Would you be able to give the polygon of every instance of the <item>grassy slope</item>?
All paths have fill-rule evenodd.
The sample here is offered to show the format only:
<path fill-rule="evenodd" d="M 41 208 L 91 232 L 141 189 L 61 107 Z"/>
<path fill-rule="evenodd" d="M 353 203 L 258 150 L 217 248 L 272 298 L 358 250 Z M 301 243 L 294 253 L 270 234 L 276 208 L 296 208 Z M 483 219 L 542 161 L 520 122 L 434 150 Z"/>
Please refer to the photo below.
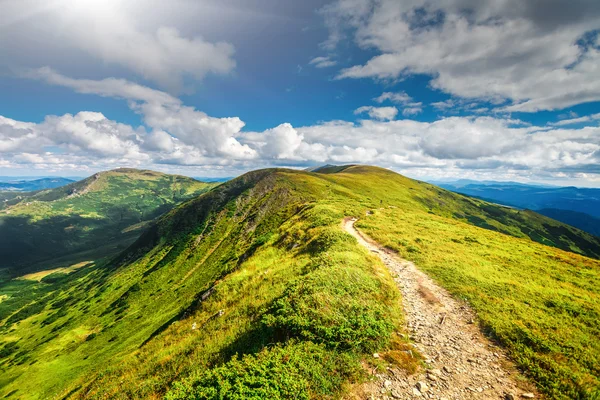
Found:
<path fill-rule="evenodd" d="M 206 191 L 214 186 L 185 177 L 131 169 L 120 169 L 95 175 L 82 181 L 54 189 L 28 194 L 21 200 L 0 212 L 0 268 L 10 277 L 33 271 L 91 259 L 120 251 L 139 235 L 144 222 L 152 219 L 171 208 L 176 204 Z"/>
<path fill-rule="evenodd" d="M 89 398 L 120 394 L 133 398 L 157 396 L 164 393 L 173 381 L 191 375 L 207 366 L 225 362 L 235 353 L 255 353 L 267 344 L 292 336 L 299 342 L 286 342 L 282 348 L 285 358 L 309 354 L 309 359 L 298 360 L 298 365 L 310 365 L 311 370 L 328 367 L 321 375 L 341 376 L 334 386 L 312 380 L 312 393 L 335 394 L 341 389 L 341 382 L 357 375 L 358 362 L 355 354 L 385 346 L 400 315 L 393 282 L 377 258 L 362 250 L 350 236 L 340 231 L 339 224 L 346 211 L 325 204 L 315 205 L 313 200 L 327 195 L 329 183 L 319 177 L 301 173 L 274 173 L 263 171 L 234 180 L 167 214 L 130 249 L 112 269 L 100 268 L 72 273 L 77 279 L 61 292 L 48 296 L 31 317 L 14 324 L 7 323 L 3 340 L 21 338 L 3 364 L 3 392 L 45 398 L 59 391 Z M 312 294 L 301 289 L 294 304 L 274 303 L 285 291 L 298 291 L 298 286 L 329 294 L 330 313 L 314 315 L 302 306 L 313 300 Z M 214 285 L 214 293 L 204 302 L 199 303 L 197 298 Z M 67 314 L 56 317 L 58 310 L 67 308 Z M 313 349 L 307 338 L 320 343 Z M 219 310 L 224 310 L 224 316 L 212 318 Z M 192 322 L 197 322 L 199 330 L 191 331 Z M 319 330 L 324 325 L 330 326 L 326 334 Z M 337 369 L 338 365 L 349 365 L 343 372 Z M 81 374 L 86 372 L 99 371 L 87 376 Z M 268 313 L 273 319 L 263 321 Z M 328 364 L 317 360 L 334 360 Z M 113 361 L 105 371 L 108 359 Z M 323 279 L 310 280 L 324 274 Z"/>
<path fill-rule="evenodd" d="M 450 193 L 378 168 L 351 167 L 333 175 L 286 171 L 260 171 L 245 175 L 168 213 L 110 268 L 96 267 L 73 272 L 61 288 L 4 321 L 0 338 L 4 342 L 0 393 L 46 398 L 58 391 L 76 397 L 160 398 L 171 386 L 170 398 L 217 396 L 215 382 L 228 382 L 247 396 L 248 382 L 272 383 L 268 397 L 283 396 L 288 379 L 305 382 L 297 388 L 298 398 L 339 395 L 343 382 L 359 379 L 357 363 L 361 355 L 378 348 L 396 351 L 404 346 L 390 330 L 400 322 L 396 291 L 386 268 L 338 227 L 343 216 L 362 216 L 359 226 L 373 237 L 414 260 L 451 291 L 469 300 L 479 313 L 482 323 L 509 348 L 515 357 L 547 392 L 559 398 L 597 386 L 597 326 L 592 325 L 599 312 L 598 261 L 532 242 L 528 237 L 596 255 L 599 247 L 593 238 L 534 214 L 517 212 Z M 228 360 L 236 353 L 247 354 L 243 361 Z M 203 302 L 198 298 L 212 286 L 212 294 Z M 584 344 L 596 346 L 586 353 L 581 349 Z M 570 232 L 562 238 L 556 237 L 557 230 Z M 318 377 L 332 375 L 329 384 Z M 268 371 L 283 371 L 273 377 Z M 367 209 L 375 213 L 365 218 Z"/>
<path fill-rule="evenodd" d="M 407 197 L 388 203 L 391 198 L 378 195 L 384 200 L 383 209 L 374 209 L 372 215 L 364 218 L 356 225 L 380 243 L 399 252 L 401 256 L 413 261 L 456 296 L 469 302 L 478 313 L 482 327 L 492 336 L 506 346 L 517 363 L 546 393 L 555 398 L 592 398 L 592 392 L 598 397 L 600 385 L 600 277 L 600 261 L 524 240 L 519 232 L 512 229 L 518 225 L 510 219 L 524 220 L 529 227 L 520 224 L 522 233 L 536 232 L 531 236 L 534 240 L 554 232 L 575 231 L 532 213 L 499 208 L 490 213 L 491 205 L 442 192 L 431 185 L 406 181 L 406 189 L 398 189 L 398 193 L 406 193 Z M 448 216 L 465 215 L 468 223 L 477 210 L 463 207 L 462 202 L 470 202 L 481 209 L 479 218 L 485 218 L 488 224 L 503 232 L 513 233 L 516 237 L 485 230 Z M 385 172 L 381 171 L 379 181 L 373 178 L 368 185 L 370 191 L 381 193 L 386 189 L 396 191 L 389 183 Z M 503 227 L 488 219 L 502 211 L 508 214 L 500 221 L 510 221 L 510 225 Z M 355 171 L 349 171 L 343 179 L 354 180 Z M 547 233 L 534 230 L 551 226 Z M 591 244 L 589 253 L 598 254 Z M 552 243 L 557 243 L 557 239 L 549 238 Z M 571 250 L 580 251 L 574 245 Z"/>

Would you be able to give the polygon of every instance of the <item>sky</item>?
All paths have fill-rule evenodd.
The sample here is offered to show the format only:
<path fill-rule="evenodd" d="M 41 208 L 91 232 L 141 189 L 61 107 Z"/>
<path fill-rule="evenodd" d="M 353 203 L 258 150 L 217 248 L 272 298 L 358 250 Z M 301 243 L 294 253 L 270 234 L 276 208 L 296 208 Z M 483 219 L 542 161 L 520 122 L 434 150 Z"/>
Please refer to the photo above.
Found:
<path fill-rule="evenodd" d="M 264 167 L 302 168 L 323 164 L 370 164 L 389 168 L 413 178 L 430 180 L 449 179 L 507 180 L 600 187 L 600 2 L 596 0 L 304 0 L 0 0 L 0 176 L 45 175 L 82 176 L 117 167 L 145 168 L 194 176 L 225 177 Z"/>

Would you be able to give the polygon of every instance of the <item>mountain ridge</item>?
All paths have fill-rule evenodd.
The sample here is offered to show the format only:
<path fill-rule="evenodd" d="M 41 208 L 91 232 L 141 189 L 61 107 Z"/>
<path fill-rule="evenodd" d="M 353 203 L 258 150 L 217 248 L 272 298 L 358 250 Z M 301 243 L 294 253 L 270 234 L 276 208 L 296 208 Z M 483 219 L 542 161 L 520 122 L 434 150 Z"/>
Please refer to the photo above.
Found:
<path fill-rule="evenodd" d="M 403 332 L 397 292 L 392 277 L 378 258 L 364 250 L 339 225 L 348 216 L 361 217 L 358 227 L 382 244 L 422 267 L 460 299 L 468 299 L 481 319 L 481 324 L 504 344 L 520 366 L 535 365 L 530 375 L 547 394 L 559 387 L 566 393 L 589 389 L 580 380 L 593 382 L 594 370 L 584 360 L 600 353 L 594 350 L 586 355 L 577 350 L 593 330 L 594 313 L 599 311 L 593 297 L 600 263 L 575 252 L 595 253 L 599 245 L 589 235 L 534 213 L 508 209 L 440 189 L 381 168 L 352 165 L 336 173 L 317 173 L 285 169 L 256 170 L 186 201 L 155 220 L 137 240 L 114 259 L 58 277 L 51 292 L 1 319 L 0 328 L 4 358 L 0 393 L 34 393 L 39 397 L 102 398 L 120 395 L 131 397 L 215 398 L 216 382 L 248 391 L 270 388 L 270 398 L 282 398 L 287 379 L 300 380 L 296 392 L 306 397 L 338 396 L 349 383 L 361 383 L 360 362 L 367 362 L 375 351 L 392 360 L 410 348 L 406 338 L 393 332 Z M 550 324 L 574 324 L 573 315 L 559 310 L 576 310 L 580 318 L 568 338 L 537 329 L 537 318 L 547 318 Z M 563 346 L 573 349 L 568 364 L 554 370 L 544 369 L 549 357 L 560 359 L 566 352 Z M 246 387 L 244 382 L 257 382 L 259 370 L 271 375 L 260 387 Z M 288 359 L 290 370 L 268 367 Z M 565 247 L 568 251 L 538 243 L 532 239 Z M 227 371 L 236 371 L 236 382 Z M 408 359 L 398 363 L 409 368 Z"/>
<path fill-rule="evenodd" d="M 10 267 L 29 268 L 29 264 L 42 262 L 59 254 L 63 255 L 85 251 L 98 246 L 93 243 L 99 239 L 102 247 L 108 244 L 114 247 L 113 253 L 122 245 L 120 236 L 125 244 L 138 234 L 134 225 L 148 222 L 180 201 L 212 188 L 215 184 L 207 184 L 182 176 L 164 174 L 152 171 L 122 168 L 95 174 L 85 179 L 52 189 L 23 194 L 17 198 L 6 201 L 0 213 L 1 224 L 0 229 L 0 256 L 3 268 Z M 93 232 L 106 232 L 99 237 Z M 73 261 L 78 263 L 88 258 Z"/>

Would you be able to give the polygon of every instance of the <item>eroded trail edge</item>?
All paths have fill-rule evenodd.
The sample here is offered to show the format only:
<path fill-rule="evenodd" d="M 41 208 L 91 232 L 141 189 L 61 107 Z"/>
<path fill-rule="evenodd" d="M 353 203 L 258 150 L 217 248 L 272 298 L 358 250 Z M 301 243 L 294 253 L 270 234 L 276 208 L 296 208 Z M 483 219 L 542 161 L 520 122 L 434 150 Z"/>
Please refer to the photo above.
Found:
<path fill-rule="evenodd" d="M 343 228 L 358 240 L 359 244 L 378 255 L 391 272 L 402 294 L 402 300 L 405 316 L 406 329 L 414 346 L 425 357 L 427 369 L 412 375 L 394 369 L 379 375 L 378 379 L 365 385 L 364 391 L 368 398 L 388 398 L 407 399 L 418 398 L 441 399 L 499 399 L 532 398 L 537 397 L 518 388 L 514 378 L 516 372 L 500 348 L 491 343 L 480 331 L 474 322 L 475 314 L 468 306 L 453 299 L 446 290 L 437 285 L 424 273 L 418 270 L 413 263 L 402 259 L 361 234 L 354 226 L 356 219 L 346 218 L 343 222 Z"/>

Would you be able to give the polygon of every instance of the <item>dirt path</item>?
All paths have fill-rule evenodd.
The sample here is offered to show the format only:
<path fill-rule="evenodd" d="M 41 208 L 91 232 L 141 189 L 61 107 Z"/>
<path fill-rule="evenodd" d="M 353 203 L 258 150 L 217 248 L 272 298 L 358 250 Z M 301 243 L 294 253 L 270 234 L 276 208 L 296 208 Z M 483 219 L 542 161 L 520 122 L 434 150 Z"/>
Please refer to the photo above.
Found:
<path fill-rule="evenodd" d="M 454 300 L 447 291 L 437 285 L 425 274 L 417 269 L 413 263 L 402 259 L 362 235 L 354 226 L 356 219 L 347 218 L 343 223 L 344 229 L 356 238 L 360 244 L 379 256 L 392 273 L 401 292 L 407 331 L 413 344 L 425 358 L 428 369 L 409 376 L 404 372 L 392 370 L 378 376 L 376 380 L 365 385 L 364 390 L 367 398 L 422 399 L 504 399 L 533 398 L 533 394 L 518 388 L 514 379 L 515 371 L 500 349 L 483 336 L 474 321 L 475 315 L 469 307 Z"/>

